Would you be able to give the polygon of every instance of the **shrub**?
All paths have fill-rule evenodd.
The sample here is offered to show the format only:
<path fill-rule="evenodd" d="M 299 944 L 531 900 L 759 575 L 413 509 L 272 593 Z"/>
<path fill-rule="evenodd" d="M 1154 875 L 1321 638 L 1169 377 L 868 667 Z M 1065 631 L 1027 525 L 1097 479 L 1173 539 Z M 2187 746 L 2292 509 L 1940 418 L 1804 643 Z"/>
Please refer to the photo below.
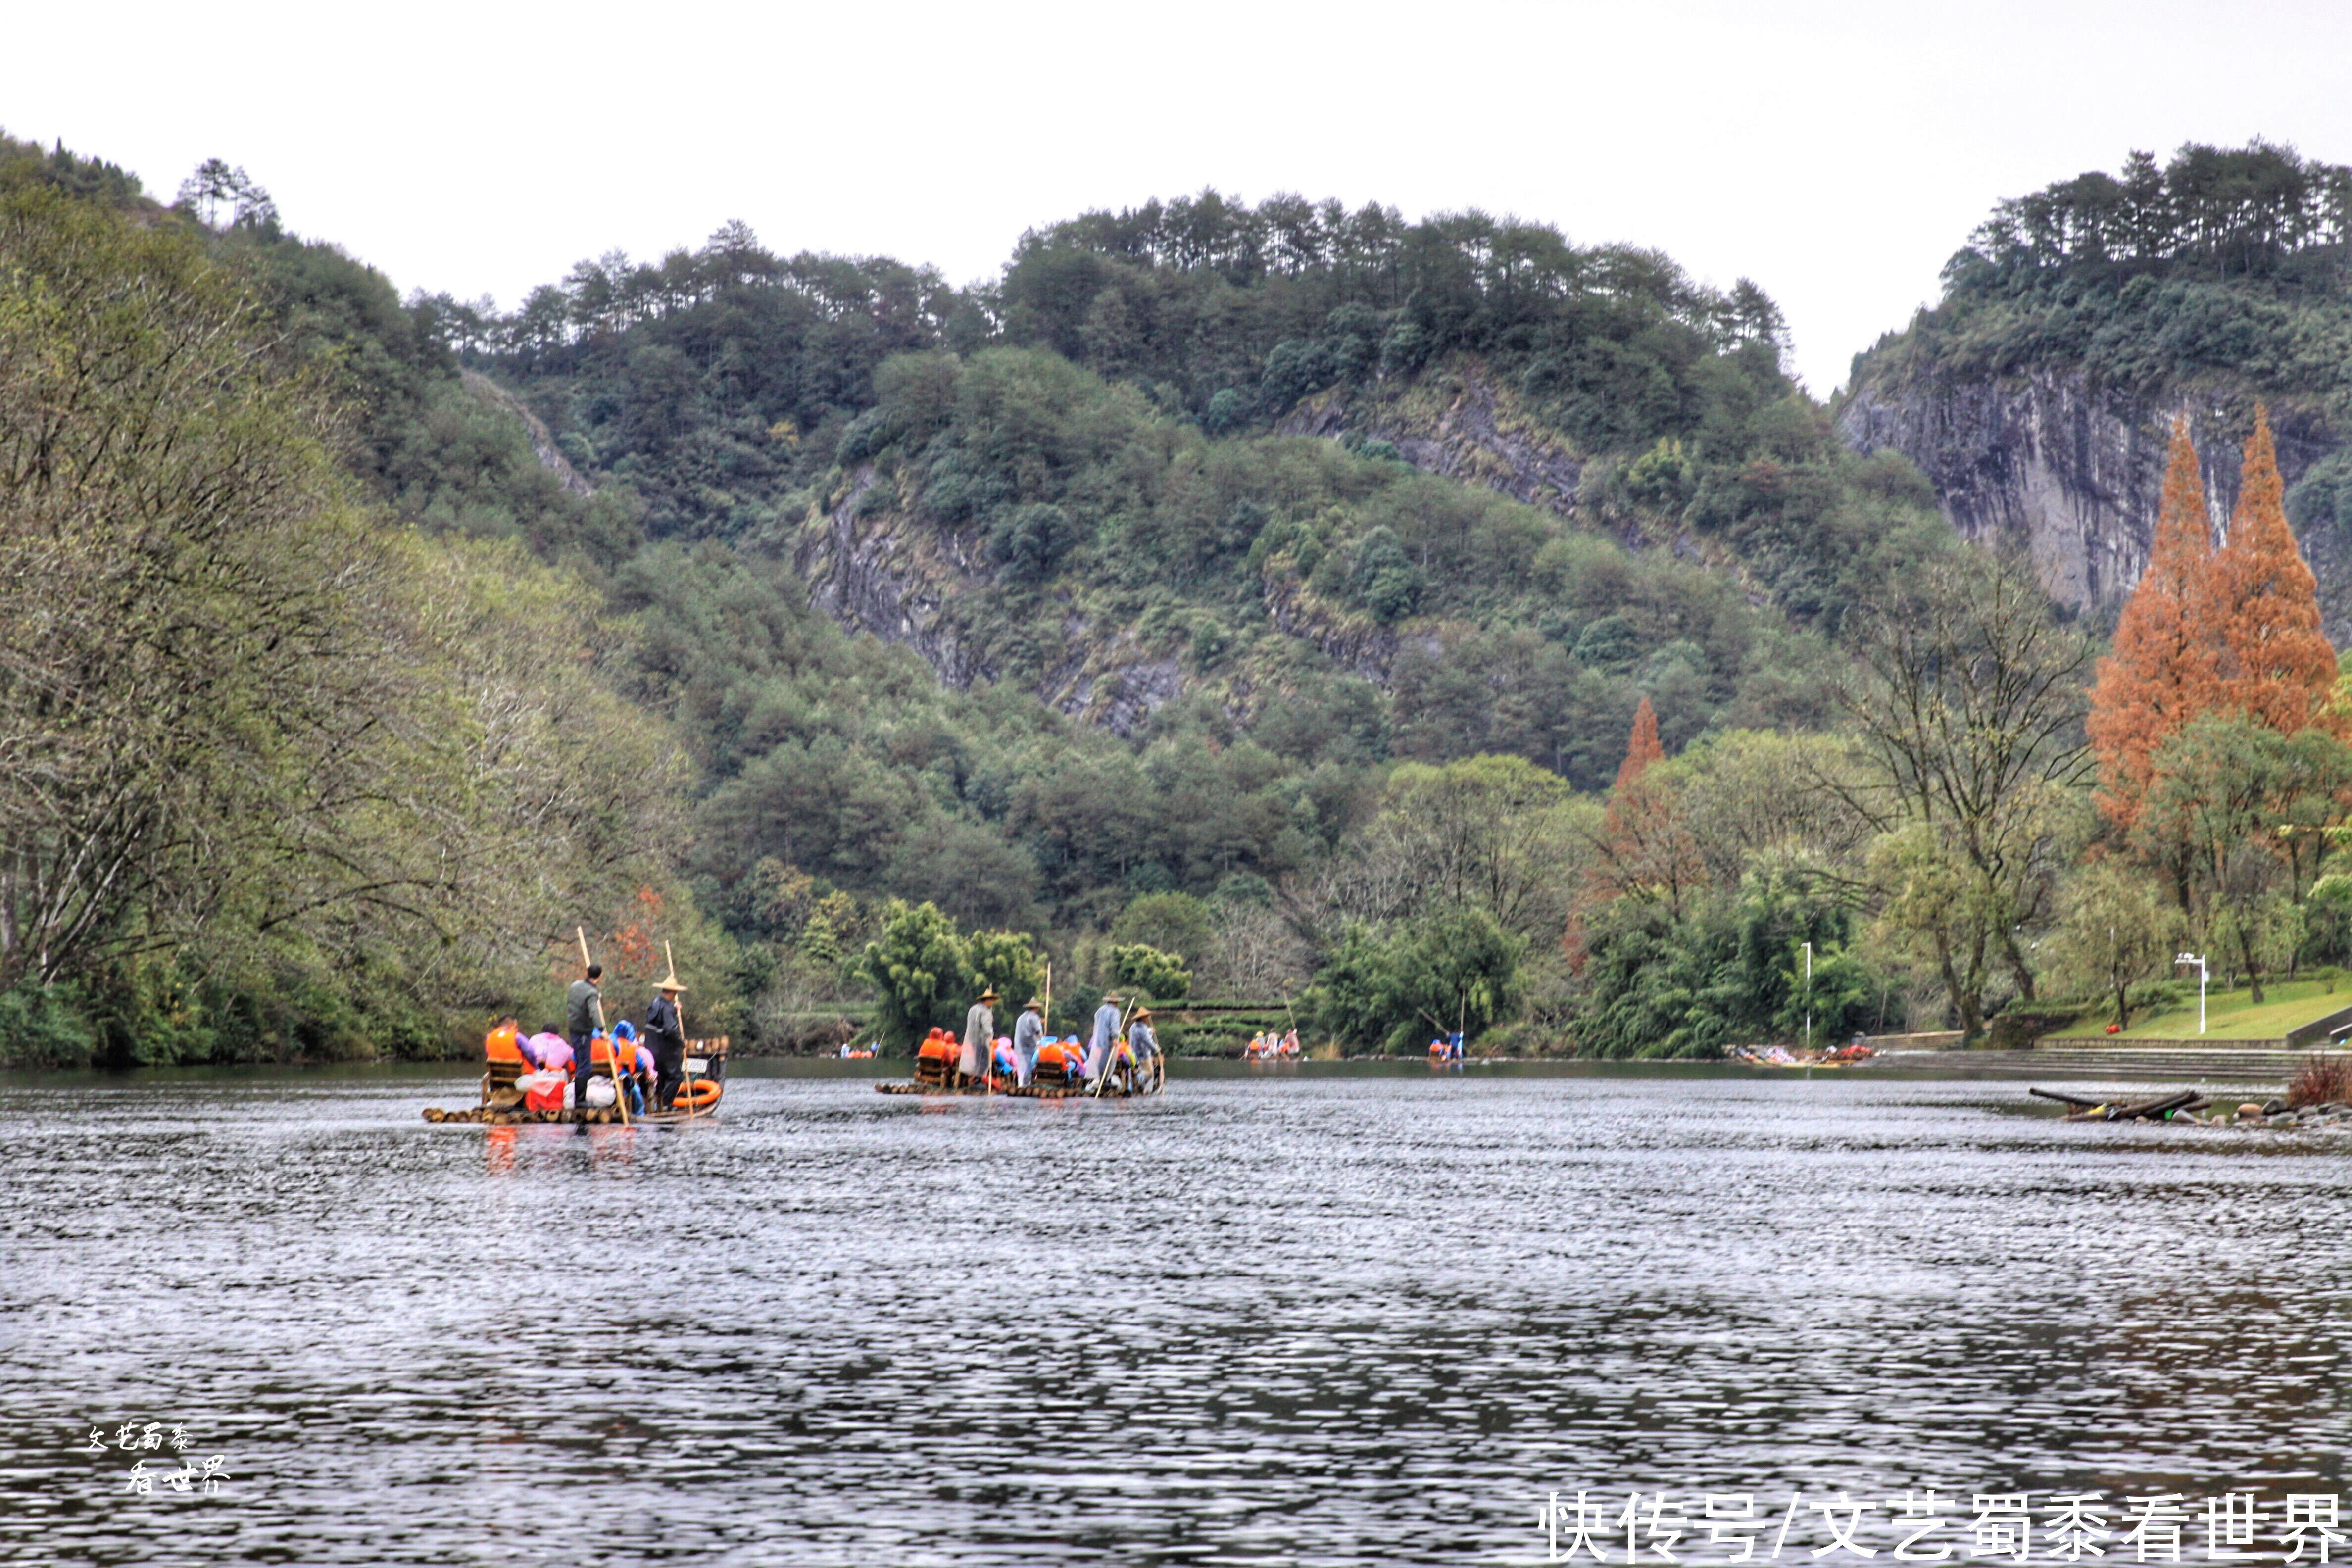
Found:
<path fill-rule="evenodd" d="M 2287 1086 L 2284 1097 L 2290 1107 L 2297 1108 L 2326 1103 L 2352 1103 L 2352 1055 L 2326 1056 L 2315 1054 L 2301 1067 Z"/>
<path fill-rule="evenodd" d="M 27 985 L 0 995 L 0 1068 L 74 1068 L 89 1067 L 97 1039 L 74 1003 L 76 998 L 61 988 Z"/>

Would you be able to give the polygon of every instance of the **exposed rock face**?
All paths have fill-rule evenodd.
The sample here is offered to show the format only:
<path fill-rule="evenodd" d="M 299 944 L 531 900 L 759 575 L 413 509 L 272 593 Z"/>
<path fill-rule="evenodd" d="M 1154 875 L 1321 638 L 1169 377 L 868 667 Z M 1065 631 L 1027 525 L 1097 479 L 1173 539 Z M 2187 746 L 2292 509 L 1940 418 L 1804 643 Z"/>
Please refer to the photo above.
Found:
<path fill-rule="evenodd" d="M 1274 624 L 1285 634 L 1307 641 L 1342 667 L 1384 688 L 1401 645 L 1395 631 L 1365 621 L 1362 616 L 1346 617 L 1332 614 L 1328 606 L 1316 601 L 1294 577 L 1271 574 L 1264 584 L 1264 602 Z"/>
<path fill-rule="evenodd" d="M 845 626 L 914 648 L 945 681 L 961 688 L 1008 677 L 966 608 L 997 591 L 978 536 L 918 524 L 873 464 L 852 472 L 845 490 L 800 527 L 793 557 L 814 606 Z M 1363 389 L 1337 388 L 1304 402 L 1281 424 L 1281 433 L 1332 438 L 1348 432 L 1388 441 L 1416 468 L 1487 488 L 1564 516 L 1572 514 L 1585 462 L 1564 441 L 1520 411 L 1508 386 L 1496 384 L 1475 361 L 1461 361 L 1413 381 Z M 1065 713 L 1129 735 L 1192 685 L 1183 665 L 1163 648 L 1145 647 L 1129 627 L 1097 626 L 1072 607 L 1057 630 L 1064 655 L 1020 679 L 1045 702 Z M 1318 599 L 1286 574 L 1272 573 L 1263 584 L 1263 603 L 1276 628 L 1312 646 L 1340 666 L 1384 687 L 1407 636 Z M 1247 704 L 1246 681 L 1227 688 L 1229 700 Z M 1433 634 L 1418 637 L 1432 654 L 1442 651 Z"/>
<path fill-rule="evenodd" d="M 2172 417 L 2187 412 L 2204 475 L 2207 505 L 2221 540 L 2235 503 L 2247 417 L 2244 402 L 2190 394 L 2147 401 L 2089 384 L 2080 372 L 2052 370 L 2013 378 L 1885 380 L 1865 370 L 1834 416 L 1840 437 L 1861 453 L 1892 448 L 1913 460 L 1935 485 L 1948 517 L 1960 534 L 1985 544 L 2023 545 L 2053 598 L 2097 616 L 2111 617 L 2144 571 L 2159 507 Z M 2340 442 L 2315 421 L 2274 412 L 2278 462 L 2288 485 Z M 2343 641 L 2351 615 L 2345 566 L 2328 541 L 2305 541 L 2333 636 Z"/>
<path fill-rule="evenodd" d="M 556 477 L 565 490 L 584 499 L 593 495 L 594 489 L 558 448 L 546 425 L 518 398 L 485 376 L 470 370 L 460 371 L 461 384 L 479 399 L 513 416 L 522 425 L 538 462 Z"/>
<path fill-rule="evenodd" d="M 803 527 L 793 563 L 809 588 L 812 605 L 844 625 L 913 648 L 947 682 L 961 689 L 1003 679 L 1003 671 L 958 610 L 958 601 L 994 592 L 975 538 L 911 525 L 887 494 L 869 501 L 879 482 L 874 467 L 860 467 L 837 503 Z M 1177 659 L 1141 648 L 1125 630 L 1097 641 L 1085 616 L 1072 613 L 1058 628 L 1068 655 L 1045 669 L 1032 689 L 1056 710 L 1128 736 L 1185 689 L 1184 675 Z"/>
<path fill-rule="evenodd" d="M 1388 440 L 1415 468 L 1485 487 L 1567 517 L 1573 509 L 1584 462 L 1560 438 L 1519 414 L 1477 363 L 1465 362 L 1427 383 L 1415 384 L 1401 395 L 1353 392 L 1344 385 L 1305 400 L 1276 426 L 1281 434 L 1334 437 L 1351 430 L 1366 437 Z"/>
<path fill-rule="evenodd" d="M 895 527 L 892 509 L 877 507 L 869 513 L 862 504 L 878 482 L 873 466 L 866 465 L 854 473 L 847 491 L 830 510 L 803 529 L 793 563 L 809 587 L 812 605 L 843 625 L 914 648 L 945 681 L 961 689 L 997 673 L 970 646 L 962 625 L 949 613 L 949 593 L 967 576 L 972 563 L 956 558 L 943 535 Z"/>

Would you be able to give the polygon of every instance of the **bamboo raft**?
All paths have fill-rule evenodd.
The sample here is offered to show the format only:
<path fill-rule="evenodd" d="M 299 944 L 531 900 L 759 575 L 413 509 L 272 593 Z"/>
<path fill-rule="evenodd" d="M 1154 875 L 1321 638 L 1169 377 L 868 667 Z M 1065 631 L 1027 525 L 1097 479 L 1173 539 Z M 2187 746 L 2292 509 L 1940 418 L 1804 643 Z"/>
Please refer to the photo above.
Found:
<path fill-rule="evenodd" d="M 519 1107 L 507 1110 L 481 1107 L 450 1110 L 425 1108 L 423 1120 L 437 1124 L 518 1125 L 522 1124 L 621 1124 L 622 1118 L 617 1107 L 533 1111 Z M 716 1112 L 716 1101 L 709 1106 L 689 1111 L 683 1109 L 630 1113 L 631 1124 L 667 1124 L 712 1120 Z"/>
<path fill-rule="evenodd" d="M 478 1105 L 457 1110 L 431 1107 L 423 1110 L 423 1120 L 435 1124 L 674 1124 L 711 1119 L 724 1095 L 729 1037 L 688 1041 L 687 1072 L 679 1103 L 671 1110 L 624 1113 L 619 1106 L 534 1110 L 526 1107 L 515 1085 L 520 1064 L 491 1062 L 482 1076 Z"/>
<path fill-rule="evenodd" d="M 875 1085 L 877 1092 L 885 1094 L 986 1098 L 990 1097 L 1047 1100 L 1090 1099 L 1098 1097 L 1091 1088 L 1074 1085 L 1040 1085 L 990 1088 L 984 1085 L 965 1085 L 950 1088 L 942 1084 L 917 1082 L 887 1082 Z M 1106 1086 L 1098 1098 L 1123 1099 L 1142 1097 L 1159 1092 L 1160 1084 L 1156 1080 L 1149 1086 L 1133 1089 Z"/>

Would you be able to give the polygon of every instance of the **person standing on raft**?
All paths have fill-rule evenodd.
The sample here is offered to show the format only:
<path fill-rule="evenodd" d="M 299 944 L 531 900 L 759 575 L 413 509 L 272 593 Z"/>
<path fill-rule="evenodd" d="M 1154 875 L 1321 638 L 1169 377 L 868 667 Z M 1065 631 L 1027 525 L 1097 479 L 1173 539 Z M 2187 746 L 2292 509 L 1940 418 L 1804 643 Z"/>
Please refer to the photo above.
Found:
<path fill-rule="evenodd" d="M 1043 1040 L 1042 1002 L 1033 995 L 1024 1005 L 1015 1025 L 1013 1038 L 1013 1050 L 1018 1065 L 1018 1087 L 1028 1088 L 1033 1081 Z"/>
<path fill-rule="evenodd" d="M 993 1047 L 993 1005 L 999 996 L 992 987 L 986 987 L 968 1012 L 961 1042 L 960 1070 L 969 1081 L 977 1082 L 991 1071 Z"/>
<path fill-rule="evenodd" d="M 670 1110 L 682 1082 L 686 1046 L 677 998 L 685 989 L 673 970 L 659 984 L 657 995 L 646 1011 L 645 1035 L 653 1053 L 656 1074 L 655 1102 L 657 1110 Z"/>
<path fill-rule="evenodd" d="M 583 978 L 572 983 L 567 991 L 565 1033 L 572 1050 L 574 1065 L 575 1103 L 585 1105 L 585 1088 L 591 1073 L 590 1039 L 606 1029 L 598 983 L 603 972 L 600 964 L 588 963 Z"/>
<path fill-rule="evenodd" d="M 1090 1080 L 1107 1070 L 1118 1037 L 1121 1025 L 1119 997 L 1115 994 L 1106 994 L 1094 1017 L 1092 1033 L 1085 1060 L 1085 1076 Z"/>
<path fill-rule="evenodd" d="M 1128 1033 L 1128 1039 L 1133 1059 L 1134 1070 L 1139 1079 L 1143 1073 L 1150 1057 L 1158 1052 L 1156 1036 L 1150 1022 L 1152 1016 L 1149 1007 L 1138 1006 Z"/>

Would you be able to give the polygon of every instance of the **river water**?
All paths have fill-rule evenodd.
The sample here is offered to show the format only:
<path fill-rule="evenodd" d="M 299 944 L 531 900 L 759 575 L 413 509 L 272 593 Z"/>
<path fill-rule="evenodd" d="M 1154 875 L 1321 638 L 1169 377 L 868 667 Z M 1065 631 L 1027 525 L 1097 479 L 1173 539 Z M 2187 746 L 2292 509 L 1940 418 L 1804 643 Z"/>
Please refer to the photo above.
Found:
<path fill-rule="evenodd" d="M 1624 1562 L 1623 1503 L 1635 1493 L 1642 1562 L 1681 1512 L 1756 1510 L 1754 1562 L 1863 1561 L 1833 1531 L 1893 1561 L 1895 1499 L 1936 1488 L 1947 1527 L 1913 1548 L 1972 1542 L 1975 1494 L 2027 1492 L 2038 1525 L 2063 1491 L 2104 1494 L 2106 1561 L 2126 1561 L 2125 1497 L 2179 1492 L 2190 1516 L 2235 1489 L 2269 1520 L 2290 1495 L 2336 1492 L 2347 1430 L 2344 1354 L 2352 1326 L 2352 1138 L 2059 1122 L 2011 1084 L 1848 1075 L 1183 1069 L 1157 1100 L 1077 1104 L 885 1098 L 846 1064 L 740 1072 L 715 1122 L 662 1129 L 428 1126 L 418 1110 L 472 1095 L 447 1069 L 16 1080 L 0 1089 L 1 1563 L 1427 1563 L 1538 1562 L 1570 1542 L 1575 1494 L 1612 1521 L 1607 1560 Z M 1726 1561 L 1738 1523 L 1666 1542 L 1679 1561 Z M 2183 1527 L 2183 1561 L 2204 1561 L 2203 1523 Z"/>

